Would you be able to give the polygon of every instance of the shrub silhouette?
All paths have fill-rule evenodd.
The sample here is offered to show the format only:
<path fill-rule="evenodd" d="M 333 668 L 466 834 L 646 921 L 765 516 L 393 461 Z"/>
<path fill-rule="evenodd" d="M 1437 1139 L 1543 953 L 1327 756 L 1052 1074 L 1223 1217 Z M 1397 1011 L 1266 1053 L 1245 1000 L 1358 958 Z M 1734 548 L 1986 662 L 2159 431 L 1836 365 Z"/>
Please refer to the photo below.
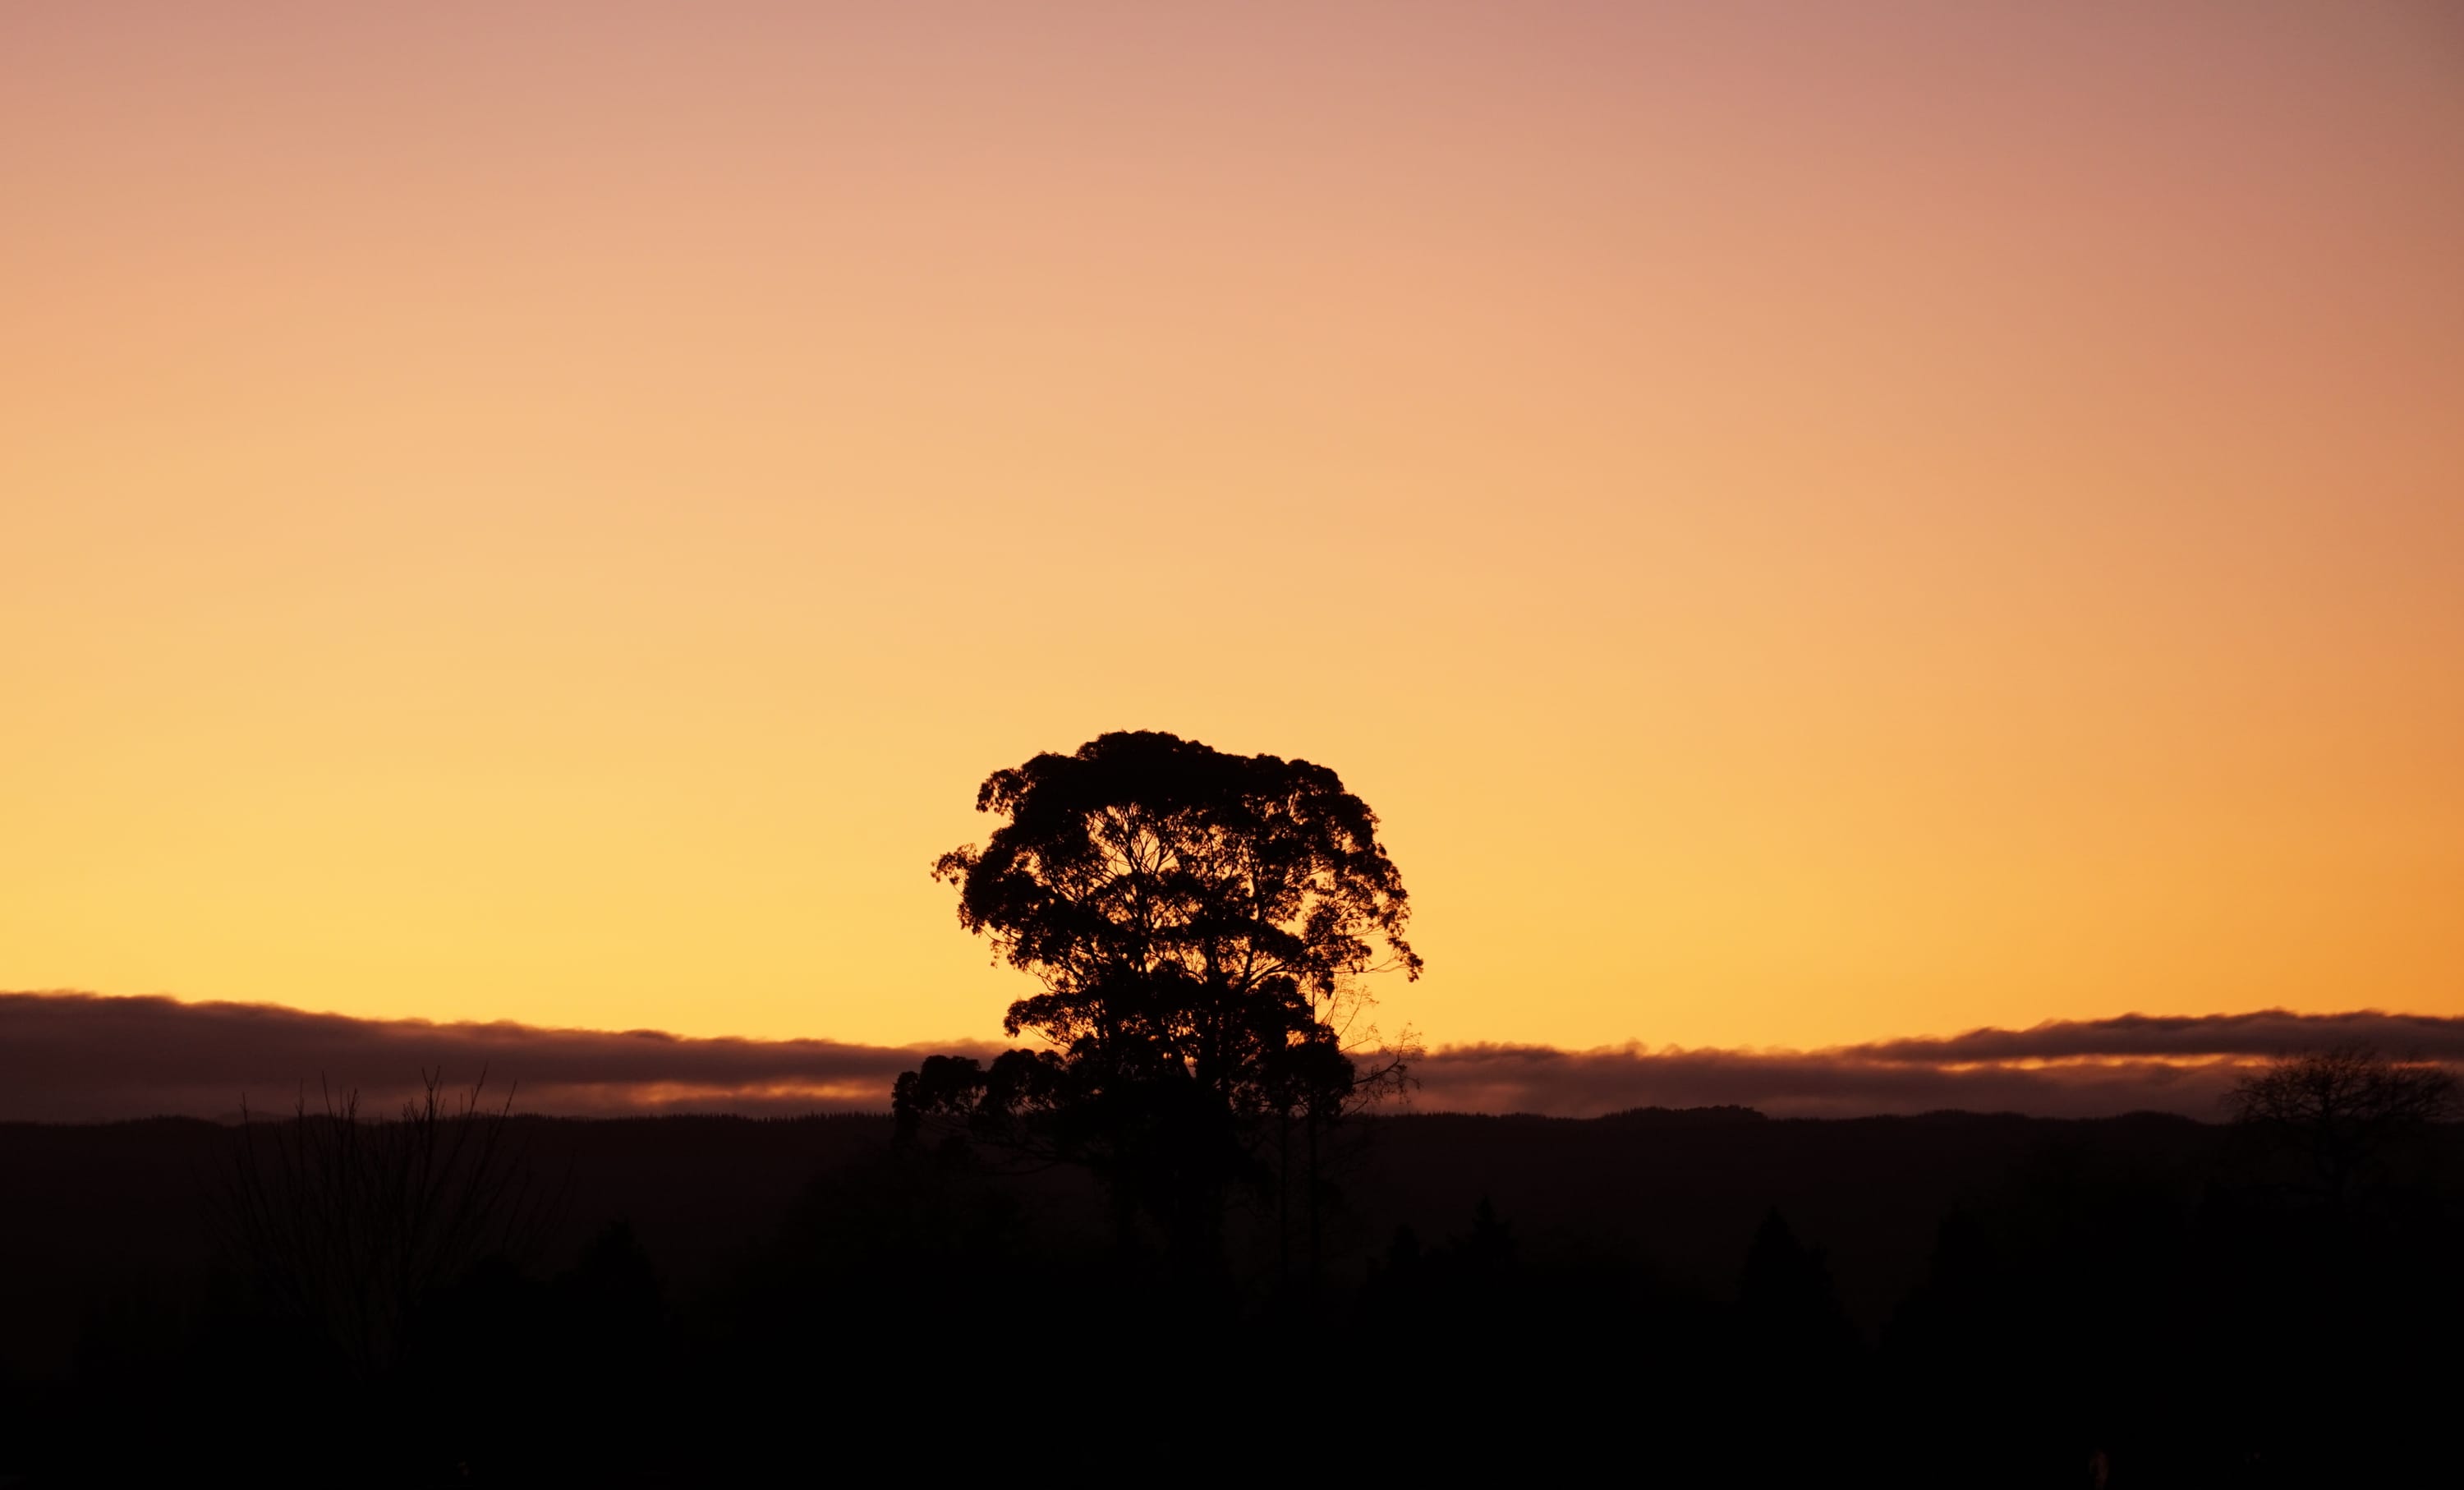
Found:
<path fill-rule="evenodd" d="M 221 1182 L 219 1215 L 228 1250 L 266 1303 L 354 1379 L 373 1381 L 395 1365 L 419 1311 L 491 1256 L 523 1259 L 534 1249 L 554 1204 L 513 1140 L 511 1093 L 495 1108 L 480 1107 L 486 1074 L 456 1100 L 447 1098 L 440 1072 L 422 1072 L 422 1093 L 387 1121 L 362 1118 L 356 1092 L 325 1092 L 320 1109 L 310 1110 L 303 1093 L 289 1120 L 265 1124 L 247 1111 Z"/>

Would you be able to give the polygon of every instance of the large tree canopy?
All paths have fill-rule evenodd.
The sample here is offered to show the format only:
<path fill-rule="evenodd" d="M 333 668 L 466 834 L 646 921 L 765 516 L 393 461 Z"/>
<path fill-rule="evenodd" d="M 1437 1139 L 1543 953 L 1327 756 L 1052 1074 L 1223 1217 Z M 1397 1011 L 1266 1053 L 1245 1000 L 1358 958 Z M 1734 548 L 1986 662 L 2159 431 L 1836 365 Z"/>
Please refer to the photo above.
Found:
<path fill-rule="evenodd" d="M 1009 1008 L 1005 1029 L 1043 1036 L 1049 1049 L 1010 1052 L 985 1071 L 971 1061 L 936 1058 L 899 1083 L 900 1115 L 910 1128 L 924 1115 L 967 1116 L 979 1132 L 1041 1119 L 1040 1135 L 1069 1156 L 1089 1159 L 1155 1210 L 1161 1189 L 1177 1188 L 1182 1199 L 1233 1179 L 1258 1148 L 1261 1117 L 1330 1118 L 1363 1084 L 1344 1046 L 1362 975 L 1390 968 L 1417 977 L 1422 964 L 1406 940 L 1407 892 L 1376 835 L 1377 818 L 1330 769 L 1304 761 L 1228 755 L 1167 733 L 1108 733 L 1069 755 L 1045 754 L 988 778 L 978 794 L 978 809 L 1006 819 L 984 845 L 943 854 L 934 873 L 958 887 L 960 922 L 1043 986 Z"/>
<path fill-rule="evenodd" d="M 935 874 L 959 886 L 961 924 L 992 940 L 1003 957 L 1042 980 L 1046 992 L 1013 1003 L 1004 1024 L 1013 1035 L 1031 1030 L 1068 1049 L 1133 1046 L 1212 1083 L 1231 1076 L 1243 1037 L 1302 1036 L 1334 1001 L 1346 978 L 1385 963 L 1416 976 L 1421 964 L 1402 935 L 1409 909 L 1398 872 L 1375 838 L 1376 816 L 1326 767 L 1266 756 L 1236 756 L 1161 732 L 1109 733 L 1067 756 L 1046 754 L 991 776 L 979 790 L 978 810 L 1008 818 L 983 848 L 957 848 L 937 861 Z"/>

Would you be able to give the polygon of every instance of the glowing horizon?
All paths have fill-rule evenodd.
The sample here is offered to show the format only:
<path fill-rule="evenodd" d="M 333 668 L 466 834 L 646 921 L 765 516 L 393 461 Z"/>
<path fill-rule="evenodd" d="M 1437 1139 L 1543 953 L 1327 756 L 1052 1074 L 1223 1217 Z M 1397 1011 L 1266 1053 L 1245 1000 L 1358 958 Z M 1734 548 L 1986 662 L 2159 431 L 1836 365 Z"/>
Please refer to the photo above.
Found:
<path fill-rule="evenodd" d="M 1440 1042 L 1798 1048 L 2124 1014 L 2464 1008 L 2464 27 L 2440 7 L 1733 7 L 1693 16 L 1576 7 L 917 7 L 888 13 L 534 5 L 341 15 L 282 6 L 21 8 L 0 18 L 0 183 L 13 208 L 0 281 L 0 681 L 18 714 L 0 750 L 0 984 L 269 1002 L 348 1015 L 906 1043 L 991 1038 L 1019 982 L 959 931 L 931 858 L 987 830 L 969 807 L 985 773 L 1125 727 L 1326 763 L 1382 815 L 1430 975 L 1386 988 L 1382 1021 Z"/>

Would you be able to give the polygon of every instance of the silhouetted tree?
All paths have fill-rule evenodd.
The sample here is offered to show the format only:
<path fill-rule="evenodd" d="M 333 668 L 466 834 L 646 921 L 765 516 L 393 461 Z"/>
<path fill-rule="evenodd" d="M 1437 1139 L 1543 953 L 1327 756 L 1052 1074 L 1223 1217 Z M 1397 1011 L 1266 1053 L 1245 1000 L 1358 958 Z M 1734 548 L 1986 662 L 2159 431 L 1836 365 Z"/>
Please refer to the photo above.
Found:
<path fill-rule="evenodd" d="M 1739 1352 L 1734 1378 L 1759 1421 L 1758 1430 L 1737 1445 L 1742 1462 L 1759 1479 L 1773 1481 L 1839 1457 L 1841 1430 L 1855 1418 L 1853 1390 L 1862 1374 L 1858 1333 L 1837 1298 L 1825 1251 L 1801 1243 L 1776 1206 L 1769 1210 L 1751 1240 L 1740 1278 L 1733 1348 Z"/>
<path fill-rule="evenodd" d="M 1365 1071 L 1346 1051 L 1367 1037 L 1363 975 L 1389 968 L 1416 977 L 1422 964 L 1406 940 L 1407 894 L 1376 834 L 1376 816 L 1326 767 L 1268 756 L 1236 756 L 1163 733 L 1109 733 L 1067 756 L 1046 754 L 986 778 L 977 808 L 1007 819 L 986 844 L 943 854 L 933 872 L 959 888 L 959 921 L 1044 988 L 1007 1010 L 1006 1032 L 1043 1036 L 1047 1048 L 1011 1050 L 989 1063 L 939 1056 L 899 1079 L 894 1100 L 904 1134 L 936 1119 L 1014 1150 L 1089 1165 L 1112 1189 L 1124 1239 L 1134 1210 L 1152 1216 L 1186 1261 L 1219 1257 L 1224 1200 L 1238 1183 L 1272 1192 L 1287 1260 L 1297 1183 L 1314 1268 L 1322 1149 L 1330 1126 L 1359 1101 L 1400 1085 L 1405 1067 L 1392 1053 Z"/>
<path fill-rule="evenodd" d="M 1496 1276 L 1509 1271 L 1516 1262 L 1518 1247 L 1511 1225 L 1500 1216 L 1490 1199 L 1484 1194 L 1475 1207 L 1473 1228 L 1467 1235 L 1450 1238 L 1450 1247 L 1468 1271 L 1484 1276 Z"/>
<path fill-rule="evenodd" d="M 2427 1125 L 2455 1116 L 2459 1107 L 2456 1079 L 2445 1066 L 2427 1062 L 2391 1060 L 2365 1045 L 2341 1045 L 2321 1050 L 2286 1055 L 2238 1082 L 2224 1099 L 2238 1127 L 2269 1143 L 2307 1152 L 2317 1194 L 2331 1203 L 2344 1202 L 2357 1183 L 2369 1176 L 2397 1144 L 2419 1133 Z"/>
<path fill-rule="evenodd" d="M 1741 1322 L 1751 1348 L 1767 1354 L 1777 1365 L 1792 1370 L 1831 1364 L 1829 1359 L 1854 1348 L 1857 1337 L 1836 1295 L 1825 1253 L 1802 1244 L 1775 1206 L 1768 1211 L 1750 1244 L 1740 1281 L 1738 1301 Z"/>
<path fill-rule="evenodd" d="M 1370 1327 L 1382 1334 L 1404 1328 L 1417 1347 L 1426 1344 L 1426 1331 L 1435 1328 L 1452 1342 L 1474 1348 L 1472 1354 L 1494 1353 L 1501 1346 L 1501 1334 L 1516 1325 L 1519 1247 L 1510 1223 L 1502 1218 L 1485 1194 L 1477 1202 L 1469 1233 L 1450 1235 L 1436 1247 L 1425 1248 L 1410 1225 L 1397 1225 L 1382 1258 L 1370 1259 L 1362 1295 L 1375 1322 Z"/>

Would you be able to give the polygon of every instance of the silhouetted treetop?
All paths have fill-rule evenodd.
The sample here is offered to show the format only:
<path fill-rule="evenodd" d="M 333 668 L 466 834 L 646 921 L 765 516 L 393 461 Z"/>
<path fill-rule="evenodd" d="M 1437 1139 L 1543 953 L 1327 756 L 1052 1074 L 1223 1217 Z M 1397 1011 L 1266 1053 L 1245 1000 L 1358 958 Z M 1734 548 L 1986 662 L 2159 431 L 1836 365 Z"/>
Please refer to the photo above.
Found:
<path fill-rule="evenodd" d="M 1013 1003 L 1004 1023 L 1011 1035 L 1033 1029 L 1062 1045 L 1143 1035 L 1203 1065 L 1232 1002 L 1258 999 L 1298 1014 L 1334 998 L 1345 977 L 1391 965 L 1416 977 L 1422 964 L 1404 937 L 1409 904 L 1398 872 L 1375 836 L 1377 817 L 1328 768 L 1271 756 L 1237 756 L 1158 731 L 1106 734 L 1069 755 L 1046 754 L 989 776 L 978 793 L 978 810 L 1008 818 L 982 848 L 961 847 L 940 857 L 934 873 L 959 886 L 961 924 L 991 939 L 1001 956 L 1042 980 L 1046 992 Z"/>
<path fill-rule="evenodd" d="M 2338 1200 L 2381 1164 L 2392 1148 L 2417 1135 L 2427 1125 L 2453 1118 L 2459 1111 L 2458 1085 L 2452 1071 L 2434 1062 L 2392 1060 L 2370 1047 L 2350 1044 L 2286 1055 L 2240 1080 L 2224 1099 L 2239 1128 L 2307 1150 L 2321 1193 Z"/>
<path fill-rule="evenodd" d="M 2391 1060 L 2365 1046 L 2344 1045 L 2284 1056 L 2239 1081 L 2225 1099 L 2236 1121 L 2353 1133 L 2447 1119 L 2459 1109 L 2456 1079 L 2443 1066 L 2430 1062 Z"/>
<path fill-rule="evenodd" d="M 1194 1269 L 1215 1265 L 1226 1195 L 1241 1185 L 1268 1196 L 1287 1228 L 1296 1193 L 1315 1257 L 1322 1140 L 1350 1107 L 1404 1083 L 1403 1051 L 1392 1051 L 1364 1073 L 1346 1047 L 1375 1035 L 1356 1020 L 1369 1002 L 1360 975 L 1390 968 L 1417 977 L 1422 963 L 1405 937 L 1409 900 L 1369 807 L 1324 766 L 1269 756 L 1235 756 L 1161 732 L 1105 734 L 1069 755 L 1045 754 L 988 777 L 978 794 L 978 810 L 1006 819 L 986 844 L 943 854 L 933 872 L 959 888 L 959 922 L 1043 986 L 1007 1009 L 1006 1032 L 1039 1034 L 1051 1048 L 1011 1050 L 986 1065 L 970 1057 L 934 1057 L 899 1079 L 892 1098 L 903 1135 L 928 1122 L 961 1125 L 970 1137 L 1017 1152 L 1089 1164 L 1114 1190 L 1126 1240 L 1133 1210 L 1155 1217 Z"/>

